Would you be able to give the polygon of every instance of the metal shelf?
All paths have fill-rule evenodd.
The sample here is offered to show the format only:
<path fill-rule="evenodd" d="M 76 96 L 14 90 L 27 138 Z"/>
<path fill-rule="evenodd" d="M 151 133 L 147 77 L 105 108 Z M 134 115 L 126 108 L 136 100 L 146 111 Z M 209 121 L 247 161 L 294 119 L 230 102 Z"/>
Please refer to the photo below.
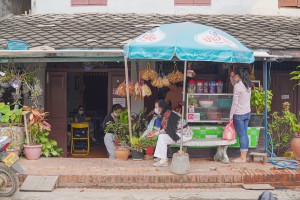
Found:
<path fill-rule="evenodd" d="M 226 95 L 233 96 L 233 93 L 187 93 L 188 96 L 195 95 L 199 96 L 204 95 L 214 95 L 212 96 L 221 95 Z"/>
<path fill-rule="evenodd" d="M 187 122 L 192 123 L 228 123 L 229 122 L 229 118 L 228 120 L 207 120 L 193 121 L 188 120 Z"/>

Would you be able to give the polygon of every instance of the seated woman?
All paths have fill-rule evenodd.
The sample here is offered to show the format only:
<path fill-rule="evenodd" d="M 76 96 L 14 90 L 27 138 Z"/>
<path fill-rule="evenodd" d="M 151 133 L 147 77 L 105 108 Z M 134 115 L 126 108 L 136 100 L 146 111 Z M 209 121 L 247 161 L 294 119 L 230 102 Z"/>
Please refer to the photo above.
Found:
<path fill-rule="evenodd" d="M 172 107 L 169 106 L 166 102 L 162 100 L 158 100 L 155 104 L 155 113 L 160 114 L 162 118 L 161 122 L 161 126 L 162 126 L 161 130 L 156 130 L 149 133 L 147 137 L 153 137 L 157 135 L 158 137 L 157 143 L 155 151 L 154 156 L 158 158 L 156 163 L 153 164 L 153 166 L 158 167 L 164 167 L 168 166 L 167 151 L 167 146 L 171 144 L 175 144 L 180 141 L 181 135 L 181 126 L 182 122 L 180 114 L 176 113 L 177 112 L 172 111 Z M 183 142 L 186 142 L 192 139 L 193 133 L 191 129 L 185 121 L 183 123 Z"/>
<path fill-rule="evenodd" d="M 84 109 L 85 108 L 81 105 L 79 106 L 78 107 L 77 112 L 74 117 L 74 122 L 77 123 L 84 123 L 85 121 L 86 115 Z M 92 143 L 98 144 L 98 143 L 94 136 L 94 124 L 91 122 L 89 122 L 90 134 L 90 138 L 91 136 Z"/>

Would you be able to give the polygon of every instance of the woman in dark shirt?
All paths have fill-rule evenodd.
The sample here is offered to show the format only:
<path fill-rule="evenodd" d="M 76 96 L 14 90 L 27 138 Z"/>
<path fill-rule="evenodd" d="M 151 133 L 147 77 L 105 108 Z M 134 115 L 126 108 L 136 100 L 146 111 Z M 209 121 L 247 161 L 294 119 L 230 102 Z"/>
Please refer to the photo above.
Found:
<path fill-rule="evenodd" d="M 102 124 L 104 131 L 108 125 L 112 123 L 116 123 L 118 122 L 118 118 L 120 115 L 122 110 L 122 106 L 119 104 L 114 104 L 112 108 L 112 112 L 106 116 L 104 120 L 103 125 Z M 116 158 L 114 151 L 115 145 L 115 138 L 114 133 L 106 133 L 104 138 L 104 142 L 106 147 L 109 154 L 109 158 Z"/>

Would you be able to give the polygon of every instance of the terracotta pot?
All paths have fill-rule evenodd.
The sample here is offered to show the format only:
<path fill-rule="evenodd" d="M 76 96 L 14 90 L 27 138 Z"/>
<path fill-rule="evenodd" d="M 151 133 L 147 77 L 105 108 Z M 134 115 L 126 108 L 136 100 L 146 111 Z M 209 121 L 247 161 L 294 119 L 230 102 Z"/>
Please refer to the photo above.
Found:
<path fill-rule="evenodd" d="M 128 149 L 123 150 L 117 149 L 114 150 L 114 151 L 116 155 L 117 160 L 121 160 L 124 161 L 128 160 L 128 157 L 130 153 L 130 150 Z"/>
<path fill-rule="evenodd" d="M 296 161 L 297 160 L 300 160 L 300 136 L 296 136 L 292 139 L 291 144 L 291 148 L 295 156 Z"/>
<path fill-rule="evenodd" d="M 12 152 L 19 156 L 20 156 L 20 152 L 21 152 L 19 148 L 15 148 L 11 149 L 6 149 L 6 152 L 11 153 Z"/>
<path fill-rule="evenodd" d="M 153 155 L 154 153 L 154 151 L 155 147 L 153 146 L 147 146 L 145 152 L 146 155 Z"/>
<path fill-rule="evenodd" d="M 35 160 L 39 159 L 41 155 L 42 145 L 40 144 L 38 145 L 24 145 L 24 148 L 25 158 L 29 160 Z"/>

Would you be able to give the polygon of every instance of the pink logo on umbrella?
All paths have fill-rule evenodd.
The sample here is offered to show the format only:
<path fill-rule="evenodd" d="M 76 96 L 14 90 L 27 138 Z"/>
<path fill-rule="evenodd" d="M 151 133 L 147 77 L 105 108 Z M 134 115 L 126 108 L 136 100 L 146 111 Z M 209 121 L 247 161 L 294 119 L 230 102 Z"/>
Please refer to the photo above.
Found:
<path fill-rule="evenodd" d="M 203 33 L 200 33 L 195 36 L 195 41 L 201 44 L 209 46 L 229 46 L 235 48 L 239 47 L 233 42 L 227 38 L 217 33 L 215 30 L 211 29 Z"/>
<path fill-rule="evenodd" d="M 161 41 L 166 38 L 166 34 L 158 28 L 154 28 L 156 29 L 153 29 L 149 31 L 148 31 L 142 35 L 138 37 L 135 41 L 135 42 L 142 43 L 153 43 Z"/>

